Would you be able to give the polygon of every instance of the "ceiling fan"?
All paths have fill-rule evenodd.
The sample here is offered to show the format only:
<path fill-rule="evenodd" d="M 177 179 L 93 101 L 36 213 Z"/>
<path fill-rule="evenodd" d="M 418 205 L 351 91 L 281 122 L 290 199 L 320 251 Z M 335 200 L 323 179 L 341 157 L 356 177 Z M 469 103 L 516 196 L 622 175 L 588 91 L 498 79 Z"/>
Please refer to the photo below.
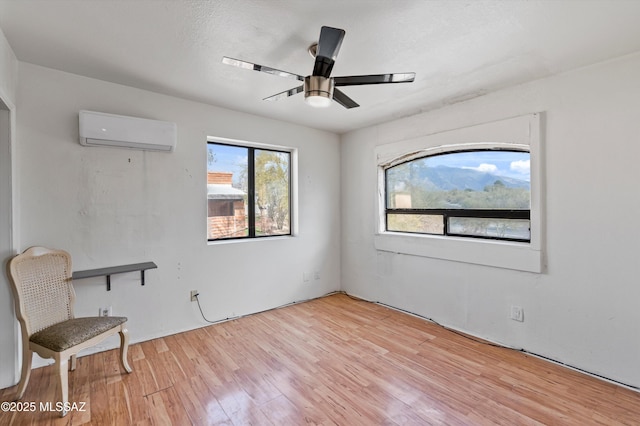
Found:
<path fill-rule="evenodd" d="M 347 109 L 360 106 L 336 87 L 377 84 L 402 83 L 409 83 L 414 81 L 415 73 L 405 73 L 330 77 L 337 56 L 345 34 L 345 30 L 323 26 L 320 33 L 319 41 L 309 46 L 309 52 L 315 59 L 313 71 L 311 75 L 305 77 L 292 73 L 261 65 L 227 57 L 223 57 L 223 63 L 245 69 L 253 70 L 296 80 L 304 82 L 299 86 L 263 99 L 273 101 L 304 92 L 306 102 L 310 105 L 316 107 L 326 107 L 330 105 L 332 99 Z"/>

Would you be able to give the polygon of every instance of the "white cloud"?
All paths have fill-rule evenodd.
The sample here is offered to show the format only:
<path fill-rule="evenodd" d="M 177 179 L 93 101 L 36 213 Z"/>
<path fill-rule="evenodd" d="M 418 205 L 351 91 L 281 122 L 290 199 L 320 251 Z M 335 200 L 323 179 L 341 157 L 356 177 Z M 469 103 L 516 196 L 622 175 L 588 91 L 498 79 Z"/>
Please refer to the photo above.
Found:
<path fill-rule="evenodd" d="M 510 166 L 510 170 L 522 174 L 529 174 L 530 172 L 530 160 L 517 160 L 519 161 L 515 161 L 511 162 Z"/>
<path fill-rule="evenodd" d="M 463 168 L 468 169 L 477 170 L 475 171 L 490 173 L 495 173 L 498 171 L 498 167 L 493 164 L 483 163 L 476 167 L 463 167 Z"/>

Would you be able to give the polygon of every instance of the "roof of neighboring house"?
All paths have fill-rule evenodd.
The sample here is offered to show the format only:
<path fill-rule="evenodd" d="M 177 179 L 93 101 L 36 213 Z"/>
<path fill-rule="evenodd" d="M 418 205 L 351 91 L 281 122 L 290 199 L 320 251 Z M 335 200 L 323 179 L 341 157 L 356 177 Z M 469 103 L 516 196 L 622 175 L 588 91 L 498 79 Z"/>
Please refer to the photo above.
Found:
<path fill-rule="evenodd" d="M 233 187 L 229 185 L 221 184 L 207 184 L 208 192 L 208 199 L 233 200 L 240 200 L 244 199 L 245 192 L 239 189 Z"/>

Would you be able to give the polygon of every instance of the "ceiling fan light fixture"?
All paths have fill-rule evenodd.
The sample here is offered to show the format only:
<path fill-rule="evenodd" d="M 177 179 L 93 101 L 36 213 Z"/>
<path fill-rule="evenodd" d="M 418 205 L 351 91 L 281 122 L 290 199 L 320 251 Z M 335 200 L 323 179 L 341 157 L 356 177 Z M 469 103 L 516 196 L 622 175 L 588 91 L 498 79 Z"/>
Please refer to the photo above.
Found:
<path fill-rule="evenodd" d="M 313 107 L 324 108 L 330 106 L 333 97 L 334 83 L 332 79 L 321 76 L 307 76 L 304 81 L 305 99 L 306 103 Z"/>
<path fill-rule="evenodd" d="M 325 93 L 315 95 L 305 95 L 305 102 L 309 105 L 316 108 L 325 108 L 330 106 L 332 99 Z"/>
<path fill-rule="evenodd" d="M 306 77 L 286 71 L 223 56 L 223 63 L 240 68 L 256 71 L 296 80 L 304 83 L 295 87 L 265 98 L 262 100 L 273 101 L 293 96 L 304 91 L 305 100 L 307 104 L 316 108 L 325 108 L 330 106 L 333 100 L 346 109 L 359 107 L 359 105 L 339 88 L 347 86 L 373 85 L 395 83 L 412 83 L 415 78 L 415 73 L 395 73 L 330 77 L 345 34 L 345 30 L 322 25 L 318 42 L 309 46 L 308 51 L 315 59 L 312 74 Z"/>

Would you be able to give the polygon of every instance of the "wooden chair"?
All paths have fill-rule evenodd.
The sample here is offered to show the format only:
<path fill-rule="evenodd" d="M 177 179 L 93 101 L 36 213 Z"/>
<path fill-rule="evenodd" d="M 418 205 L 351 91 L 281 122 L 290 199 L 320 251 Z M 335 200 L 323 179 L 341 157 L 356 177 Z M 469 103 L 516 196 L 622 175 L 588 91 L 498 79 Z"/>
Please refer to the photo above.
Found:
<path fill-rule="evenodd" d="M 21 326 L 23 356 L 21 378 L 18 386 L 16 400 L 21 399 L 24 393 L 30 377 L 33 351 L 45 358 L 54 358 L 62 394 L 62 416 L 67 415 L 68 399 L 68 369 L 75 370 L 76 356 L 81 350 L 90 347 L 115 334 L 120 333 L 120 352 L 122 365 L 127 374 L 132 371 L 127 360 L 129 338 L 126 326 L 127 317 L 96 317 L 74 318 L 73 307 L 75 299 L 75 294 L 72 284 L 71 256 L 66 251 L 49 249 L 42 247 L 31 247 L 23 253 L 12 258 L 6 266 L 14 297 L 16 314 Z"/>

